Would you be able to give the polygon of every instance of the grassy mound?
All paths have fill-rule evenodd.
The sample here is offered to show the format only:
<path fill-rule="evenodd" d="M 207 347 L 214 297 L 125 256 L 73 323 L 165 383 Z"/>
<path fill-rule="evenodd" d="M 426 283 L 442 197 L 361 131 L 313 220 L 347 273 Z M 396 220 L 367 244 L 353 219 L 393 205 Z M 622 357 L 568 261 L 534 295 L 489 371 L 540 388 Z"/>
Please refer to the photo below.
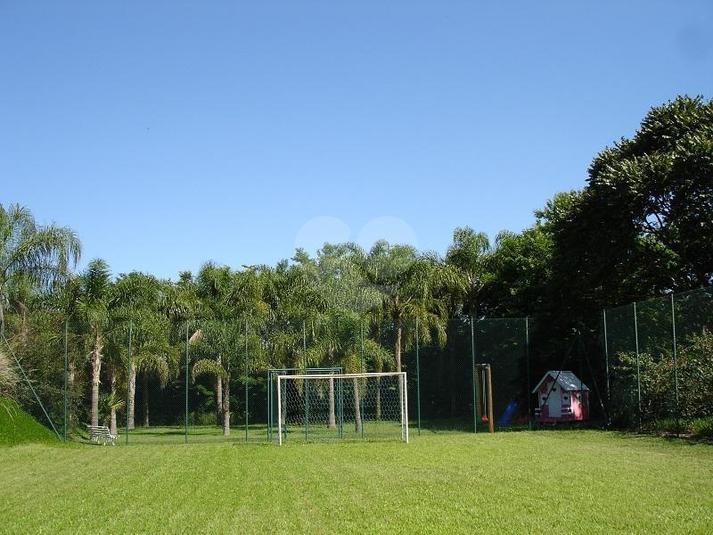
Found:
<path fill-rule="evenodd" d="M 10 446 L 25 443 L 48 443 L 57 442 L 57 439 L 53 432 L 41 424 L 30 415 L 21 409 L 16 402 L 9 399 L 0 397 L 0 446 Z"/>

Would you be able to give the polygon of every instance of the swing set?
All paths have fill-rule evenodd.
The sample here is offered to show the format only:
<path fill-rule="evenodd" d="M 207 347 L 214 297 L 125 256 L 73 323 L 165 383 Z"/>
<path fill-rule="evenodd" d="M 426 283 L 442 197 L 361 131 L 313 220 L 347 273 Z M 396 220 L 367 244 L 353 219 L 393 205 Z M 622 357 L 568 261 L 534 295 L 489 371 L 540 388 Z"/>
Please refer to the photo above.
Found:
<path fill-rule="evenodd" d="M 476 386 L 476 418 L 483 423 L 488 425 L 489 432 L 494 433 L 493 403 L 492 384 L 492 373 L 490 364 L 476 364 L 474 372 L 474 383 Z"/>

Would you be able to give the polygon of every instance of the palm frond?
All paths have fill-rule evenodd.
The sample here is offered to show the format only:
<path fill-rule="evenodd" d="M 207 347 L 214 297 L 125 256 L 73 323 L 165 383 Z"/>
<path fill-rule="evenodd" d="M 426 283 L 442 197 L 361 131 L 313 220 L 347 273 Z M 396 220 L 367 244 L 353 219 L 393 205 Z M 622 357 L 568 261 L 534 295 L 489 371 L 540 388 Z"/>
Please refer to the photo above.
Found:
<path fill-rule="evenodd" d="M 228 374 L 221 364 L 211 359 L 200 359 L 194 363 L 191 372 L 192 381 L 195 382 L 197 377 L 204 375 L 210 375 L 215 377 L 219 377 L 225 380 L 229 380 Z"/>

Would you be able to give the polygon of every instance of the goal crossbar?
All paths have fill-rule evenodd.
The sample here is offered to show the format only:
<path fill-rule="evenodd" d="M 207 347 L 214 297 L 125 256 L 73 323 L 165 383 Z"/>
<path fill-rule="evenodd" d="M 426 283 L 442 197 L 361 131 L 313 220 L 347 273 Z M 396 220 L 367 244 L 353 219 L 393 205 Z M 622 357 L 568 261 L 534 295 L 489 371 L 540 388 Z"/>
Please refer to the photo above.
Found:
<path fill-rule="evenodd" d="M 278 442 L 282 446 L 288 428 L 288 415 L 292 417 L 290 428 L 303 428 L 305 441 L 315 436 L 343 439 L 347 436 L 365 438 L 365 426 L 373 431 L 366 436 L 383 435 L 390 429 L 396 432 L 404 442 L 409 443 L 407 377 L 406 372 L 334 373 L 281 374 L 277 375 L 277 402 L 278 416 L 277 420 Z M 354 422 L 356 430 L 351 435 L 343 430 L 346 421 Z M 331 431 L 326 431 L 324 413 L 329 410 L 329 422 L 327 426 Z M 311 420 L 310 410 L 320 414 Z M 325 406 L 325 397 L 329 397 L 328 410 Z M 321 434 L 314 431 L 320 430 Z"/>
<path fill-rule="evenodd" d="M 380 372 L 358 373 L 350 373 L 346 374 L 342 373 L 331 373 L 327 372 L 320 374 L 286 374 L 278 375 L 278 379 L 327 379 L 331 378 L 336 379 L 362 378 L 379 377 L 394 377 L 401 376 L 406 377 L 406 372 Z"/>

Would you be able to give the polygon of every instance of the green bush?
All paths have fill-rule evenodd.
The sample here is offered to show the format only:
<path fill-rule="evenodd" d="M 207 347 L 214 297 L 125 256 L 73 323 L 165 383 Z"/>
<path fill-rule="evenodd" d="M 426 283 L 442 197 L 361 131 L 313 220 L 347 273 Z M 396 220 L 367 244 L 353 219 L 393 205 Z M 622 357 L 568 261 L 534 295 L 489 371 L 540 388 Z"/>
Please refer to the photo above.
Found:
<path fill-rule="evenodd" d="M 656 356 L 646 353 L 639 353 L 637 383 L 637 359 L 635 353 L 618 353 L 613 367 L 611 401 L 610 409 L 614 423 L 623 426 L 633 427 L 638 425 L 638 390 L 640 381 L 641 395 L 641 429 L 655 431 L 677 431 L 677 424 L 683 426 L 679 431 L 703 434 L 713 415 L 713 335 L 705 332 L 700 335 L 694 336 L 680 346 L 675 365 L 672 354 L 666 353 Z M 704 422 L 698 431 L 692 428 L 692 422 Z M 676 390 L 676 382 L 678 382 L 678 396 Z"/>
<path fill-rule="evenodd" d="M 690 432 L 697 436 L 709 438 L 713 438 L 713 416 L 709 417 L 695 419 L 691 421 L 689 426 Z"/>

